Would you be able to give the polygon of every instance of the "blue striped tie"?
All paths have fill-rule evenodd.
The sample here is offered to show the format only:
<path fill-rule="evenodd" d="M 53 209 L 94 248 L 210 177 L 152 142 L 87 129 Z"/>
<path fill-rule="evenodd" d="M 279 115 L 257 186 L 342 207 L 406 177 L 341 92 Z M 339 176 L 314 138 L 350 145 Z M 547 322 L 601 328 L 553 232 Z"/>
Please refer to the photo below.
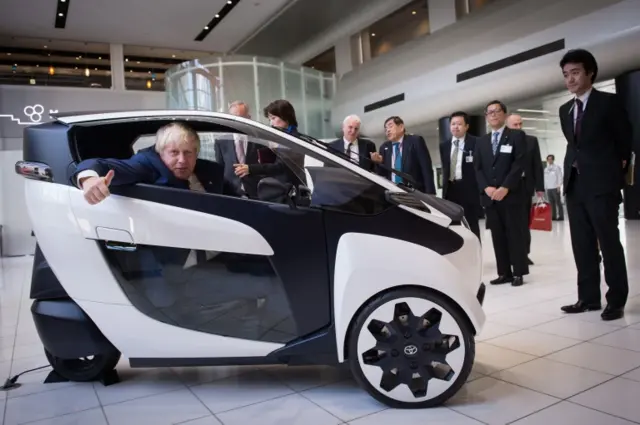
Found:
<path fill-rule="evenodd" d="M 397 170 L 402 171 L 402 154 L 400 148 L 400 144 L 401 143 L 397 142 L 392 145 L 394 146 L 395 160 L 393 167 L 393 168 Z M 394 174 L 394 182 L 397 183 L 401 183 L 402 181 L 401 177 L 398 177 L 400 176 Z"/>
<path fill-rule="evenodd" d="M 493 135 L 492 148 L 494 157 L 496 154 L 499 142 L 499 132 L 495 132 Z"/>

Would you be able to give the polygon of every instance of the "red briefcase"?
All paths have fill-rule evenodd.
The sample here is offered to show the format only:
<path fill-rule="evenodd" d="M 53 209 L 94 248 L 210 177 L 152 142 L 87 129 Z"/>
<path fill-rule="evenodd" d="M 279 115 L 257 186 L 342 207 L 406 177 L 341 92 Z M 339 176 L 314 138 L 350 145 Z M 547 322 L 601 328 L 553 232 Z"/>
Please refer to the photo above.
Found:
<path fill-rule="evenodd" d="M 530 215 L 530 230 L 552 231 L 552 212 L 551 207 L 549 203 L 542 201 L 540 201 L 532 205 Z"/>

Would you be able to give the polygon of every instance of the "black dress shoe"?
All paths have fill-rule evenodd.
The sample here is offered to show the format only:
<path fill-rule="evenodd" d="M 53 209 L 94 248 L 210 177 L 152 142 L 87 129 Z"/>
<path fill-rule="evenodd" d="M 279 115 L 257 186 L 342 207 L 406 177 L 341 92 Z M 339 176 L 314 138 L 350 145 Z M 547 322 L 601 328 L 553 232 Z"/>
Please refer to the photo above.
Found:
<path fill-rule="evenodd" d="M 521 276 L 516 276 L 515 278 L 514 276 L 513 282 L 510 284 L 515 287 L 518 286 L 522 286 L 524 282 L 523 281 L 523 277 Z"/>
<path fill-rule="evenodd" d="M 534 265 L 534 263 L 528 256 L 527 261 L 528 261 L 528 265 Z"/>
<path fill-rule="evenodd" d="M 601 315 L 602 320 L 606 321 L 610 321 L 619 319 L 623 317 L 624 315 L 624 307 L 614 307 L 610 305 L 607 305 Z"/>
<path fill-rule="evenodd" d="M 513 276 L 499 276 L 499 277 L 491 281 L 490 280 L 490 284 L 495 285 L 510 283 L 514 280 Z"/>
<path fill-rule="evenodd" d="M 596 311 L 602 308 L 600 303 L 586 303 L 582 301 L 578 301 L 578 302 L 572 305 L 567 305 L 560 308 L 566 313 L 572 314 L 581 313 L 589 311 Z"/>

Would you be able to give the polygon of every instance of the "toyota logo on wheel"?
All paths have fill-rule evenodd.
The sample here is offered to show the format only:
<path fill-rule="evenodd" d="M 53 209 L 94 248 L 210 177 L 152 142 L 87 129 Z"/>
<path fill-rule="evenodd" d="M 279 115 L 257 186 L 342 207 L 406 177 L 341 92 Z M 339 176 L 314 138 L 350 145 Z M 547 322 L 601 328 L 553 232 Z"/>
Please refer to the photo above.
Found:
<path fill-rule="evenodd" d="M 417 354 L 418 350 L 418 348 L 414 345 L 409 345 L 405 347 L 404 350 L 405 355 L 409 356 L 413 356 Z"/>

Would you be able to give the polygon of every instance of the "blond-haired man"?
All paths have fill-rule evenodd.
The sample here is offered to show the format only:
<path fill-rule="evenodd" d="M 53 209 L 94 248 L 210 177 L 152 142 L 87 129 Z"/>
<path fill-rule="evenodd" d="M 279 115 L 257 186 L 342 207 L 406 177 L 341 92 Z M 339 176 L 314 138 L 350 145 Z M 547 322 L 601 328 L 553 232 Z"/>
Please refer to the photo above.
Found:
<path fill-rule="evenodd" d="M 221 165 L 214 162 L 198 159 L 200 140 L 197 133 L 184 123 L 174 122 L 160 128 L 157 132 L 155 145 L 141 150 L 126 160 L 101 158 L 91 159 L 80 162 L 72 178 L 73 183 L 83 190 L 86 201 L 91 204 L 98 204 L 110 195 L 109 187 L 145 183 L 222 194 L 224 185 Z"/>

